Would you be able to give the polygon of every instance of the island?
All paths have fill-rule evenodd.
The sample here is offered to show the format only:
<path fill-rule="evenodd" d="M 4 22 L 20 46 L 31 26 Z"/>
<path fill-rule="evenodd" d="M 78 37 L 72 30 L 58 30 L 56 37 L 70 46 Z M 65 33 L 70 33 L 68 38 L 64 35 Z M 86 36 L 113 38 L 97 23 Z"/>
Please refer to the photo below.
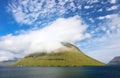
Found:
<path fill-rule="evenodd" d="M 61 48 L 56 50 L 49 53 L 45 52 L 38 52 L 28 55 L 25 57 L 12 64 L 12 65 L 17 66 L 58 66 L 56 67 L 63 66 L 101 66 L 105 65 L 105 64 L 94 59 L 86 55 L 77 47 L 70 43 L 67 43 L 63 42 L 62 44 L 64 47 L 65 48 Z"/>

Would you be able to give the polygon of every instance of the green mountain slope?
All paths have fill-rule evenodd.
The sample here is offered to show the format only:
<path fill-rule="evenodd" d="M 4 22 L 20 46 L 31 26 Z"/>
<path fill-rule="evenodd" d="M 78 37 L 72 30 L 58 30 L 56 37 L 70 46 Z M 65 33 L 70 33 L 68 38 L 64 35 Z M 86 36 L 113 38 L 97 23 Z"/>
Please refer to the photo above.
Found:
<path fill-rule="evenodd" d="M 102 63 L 94 59 L 93 59 L 90 57 L 86 55 L 82 52 L 75 46 L 71 44 L 67 43 L 63 43 L 63 45 L 67 48 L 57 50 L 53 52 L 49 53 L 37 53 L 31 54 L 20 60 L 14 63 L 13 65 L 22 66 L 97 66 L 106 65 Z M 57 51 L 59 52 L 56 52 Z"/>

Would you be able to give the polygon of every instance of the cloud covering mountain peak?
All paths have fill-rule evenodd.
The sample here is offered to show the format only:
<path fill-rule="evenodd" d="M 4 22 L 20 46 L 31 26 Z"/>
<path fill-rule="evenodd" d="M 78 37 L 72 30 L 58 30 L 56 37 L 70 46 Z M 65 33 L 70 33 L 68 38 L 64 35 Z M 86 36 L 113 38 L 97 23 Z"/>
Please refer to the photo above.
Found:
<path fill-rule="evenodd" d="M 16 36 L 14 36 L 11 34 L 10 34 L 6 36 L 1 37 L 0 44 L 0 50 L 4 51 L 4 55 L 7 51 L 8 52 L 12 53 L 12 51 L 14 55 L 22 53 L 25 54 L 36 52 L 40 52 L 45 50 L 45 51 L 49 52 L 51 51 L 59 48 L 62 47 L 61 41 L 62 42 L 69 42 L 74 43 L 78 41 L 80 41 L 86 38 L 89 38 L 90 36 L 90 34 L 86 33 L 85 32 L 87 28 L 87 25 L 86 25 L 82 22 L 80 17 L 79 16 L 75 16 L 70 18 L 64 19 L 66 18 L 60 18 L 56 20 L 53 22 L 52 23 L 52 24 L 41 29 L 33 30 L 27 31 L 29 32 L 22 33 Z M 8 57 L 10 56 L 6 56 L 4 57 Z M 1 57 L 2 58 L 5 56 Z"/>

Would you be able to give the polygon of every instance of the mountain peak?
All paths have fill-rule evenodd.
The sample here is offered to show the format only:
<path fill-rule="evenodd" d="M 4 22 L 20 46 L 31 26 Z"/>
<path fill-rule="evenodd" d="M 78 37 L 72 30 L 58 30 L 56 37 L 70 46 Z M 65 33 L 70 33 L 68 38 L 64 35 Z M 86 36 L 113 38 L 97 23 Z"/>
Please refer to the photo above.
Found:
<path fill-rule="evenodd" d="M 71 43 L 67 42 L 61 42 L 62 45 L 69 48 L 73 48 L 72 47 L 78 50 L 80 50 L 80 49 Z"/>

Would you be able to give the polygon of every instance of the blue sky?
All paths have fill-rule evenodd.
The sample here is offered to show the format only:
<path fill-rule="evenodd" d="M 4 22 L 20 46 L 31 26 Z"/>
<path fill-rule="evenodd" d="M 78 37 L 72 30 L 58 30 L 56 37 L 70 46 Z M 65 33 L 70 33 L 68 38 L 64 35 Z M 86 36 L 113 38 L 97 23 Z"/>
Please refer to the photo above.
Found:
<path fill-rule="evenodd" d="M 19 58 L 24 56 L 28 53 L 25 51 L 35 51 L 36 48 L 30 49 L 33 45 L 33 43 L 35 47 L 39 47 L 41 46 L 37 44 L 39 43 L 43 43 L 48 46 L 48 42 L 49 44 L 53 44 L 52 40 L 55 40 L 54 44 L 58 41 L 68 41 L 78 46 L 82 51 L 90 56 L 99 60 L 106 63 L 114 57 L 120 55 L 120 51 L 119 46 L 120 38 L 119 33 L 120 35 L 120 23 L 119 25 L 120 19 L 120 1 L 118 0 L 52 0 L 48 1 L 44 0 L 35 0 L 37 1 L 31 0 L 1 0 L 0 3 L 0 54 L 0 58 L 3 60 L 7 60 L 17 58 Z M 43 39 L 44 40 L 38 41 L 40 40 L 36 41 L 33 39 L 33 33 L 35 33 L 38 35 L 34 35 L 34 38 L 40 37 L 38 39 L 42 37 Z M 44 38 L 48 38 L 46 37 L 53 34 L 55 37 L 51 36 L 49 40 L 44 39 Z M 23 37 L 23 41 L 21 43 L 21 37 Z M 62 32 L 66 33 L 63 36 Z M 62 37 L 59 39 L 55 39 L 59 37 Z M 14 44 L 17 46 L 12 46 L 12 44 Z M 7 55 L 8 53 L 10 56 L 9 58 Z M 31 38 L 31 41 L 26 39 L 28 39 Z M 29 44 L 32 46 L 26 46 Z M 70 25 L 69 27 L 65 25 Z M 4 48 L 6 47 L 11 47 L 9 48 Z M 58 34 L 54 34 L 54 32 L 56 33 Z M 52 33 L 50 32 L 55 31 Z M 73 33 L 70 32 L 72 31 Z M 26 47 L 28 48 L 23 48 Z"/>

